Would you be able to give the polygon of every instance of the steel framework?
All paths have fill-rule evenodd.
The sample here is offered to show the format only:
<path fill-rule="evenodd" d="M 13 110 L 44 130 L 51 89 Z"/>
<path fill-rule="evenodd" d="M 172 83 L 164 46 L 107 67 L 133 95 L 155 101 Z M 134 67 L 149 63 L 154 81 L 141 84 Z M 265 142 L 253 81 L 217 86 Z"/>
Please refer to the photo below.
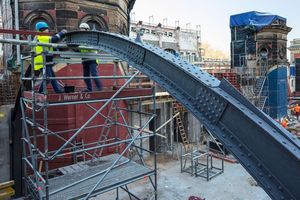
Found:
<path fill-rule="evenodd" d="M 204 125 L 228 150 L 232 152 L 249 173 L 253 176 L 262 187 L 269 195 L 272 199 L 300 199 L 300 191 L 298 187 L 300 184 L 300 176 L 297 176 L 300 168 L 300 145 L 298 140 L 268 116 L 259 110 L 253 105 L 225 80 L 219 81 L 198 67 L 192 65 L 171 54 L 153 46 L 136 41 L 127 37 L 111 33 L 99 32 L 72 32 L 67 35 L 67 43 L 70 45 L 85 45 L 108 52 L 126 61 L 156 82 L 165 89 L 201 121 Z"/>
<path fill-rule="evenodd" d="M 28 70 L 32 73 L 24 73 L 23 61 L 28 60 L 32 62 L 35 55 L 32 51 L 30 56 L 22 57 L 21 76 L 22 82 L 30 81 L 32 90 L 28 91 L 23 86 L 23 94 L 20 101 L 23 125 L 23 152 L 24 180 L 27 192 L 33 199 L 70 199 L 79 198 L 86 199 L 116 189 L 116 199 L 119 199 L 119 190 L 125 191 L 131 198 L 141 199 L 129 190 L 128 184 L 147 178 L 153 187 L 153 197 L 157 200 L 156 151 L 151 151 L 143 146 L 143 141 L 152 137 L 156 138 L 156 132 L 149 133 L 144 130 L 155 117 L 155 88 L 146 89 L 132 88 L 127 87 L 134 80 L 144 78 L 137 70 L 133 75 L 115 76 L 100 76 L 95 78 L 106 79 L 112 79 L 114 90 L 106 92 L 97 92 L 87 93 L 77 92 L 66 94 L 52 94 L 48 91 L 46 81 L 53 79 L 66 80 L 80 80 L 84 77 L 47 77 L 44 66 L 42 78 L 36 77 L 32 64 Z M 85 105 L 94 112 L 81 126 L 72 129 L 54 130 L 49 124 L 49 112 L 53 109 L 61 108 L 68 105 Z M 111 62 L 116 64 L 120 61 L 106 54 L 101 56 L 94 53 L 56 52 L 49 52 L 45 50 L 41 53 L 44 57 L 49 54 L 57 54 L 61 56 L 53 62 L 72 63 L 81 62 L 81 58 L 99 59 L 103 62 Z M 118 102 L 141 99 L 153 99 L 153 113 L 144 113 L 139 110 L 125 110 Z M 98 129 L 98 141 L 86 142 L 76 142 L 76 138 L 81 134 L 85 134 L 85 130 Z M 142 117 L 147 119 L 146 122 L 137 127 L 131 125 L 125 116 L 125 112 L 137 113 Z M 73 158 L 73 164 L 53 169 L 50 165 L 60 160 Z M 44 81 L 44 94 L 37 93 L 35 87 L 37 81 Z M 143 157 L 145 153 L 153 153 L 153 160 L 151 165 L 147 164 Z M 134 160 L 129 157 L 129 150 L 135 150 L 139 158 Z M 53 149 L 49 143 L 53 138 L 57 139 L 59 146 Z M 114 148 L 114 154 L 103 155 L 104 149 Z M 126 128 L 126 137 L 120 137 L 119 127 Z M 116 79 L 127 80 L 121 85 L 116 85 Z M 104 122 L 93 123 L 97 117 L 102 118 Z M 108 109 L 106 114 L 101 111 Z M 50 64 L 44 62 L 43 65 Z M 78 163 L 80 157 L 82 161 Z"/>
<path fill-rule="evenodd" d="M 300 183 L 299 171 L 300 167 L 300 145 L 298 140 L 269 117 L 263 113 L 254 106 L 225 80 L 219 81 L 199 68 L 188 63 L 175 56 L 160 49 L 134 40 L 127 37 L 111 33 L 92 31 L 94 32 L 72 32 L 67 35 L 67 44 L 73 46 L 84 45 L 96 49 L 102 50 L 119 58 L 127 62 L 158 83 L 165 89 L 201 121 L 204 125 L 228 150 L 232 152 L 235 156 L 245 168 L 268 194 L 273 199 L 300 199 L 300 191 L 298 187 Z M 34 173 L 35 180 L 43 180 L 40 173 Z M 61 154 L 62 148 L 55 154 L 48 155 L 49 159 Z M 30 150 L 33 144 L 24 139 Z M 134 136 L 129 144 L 133 143 L 135 139 L 139 139 L 139 136 Z M 37 167 L 32 165 L 24 159 L 24 162 L 28 163 L 29 167 Z M 38 190 L 38 196 L 42 190 Z M 139 129 L 139 133 L 144 129 Z M 30 155 L 30 159 L 35 159 Z M 41 130 L 45 130 L 45 126 Z M 44 134 L 48 134 L 47 130 Z"/>

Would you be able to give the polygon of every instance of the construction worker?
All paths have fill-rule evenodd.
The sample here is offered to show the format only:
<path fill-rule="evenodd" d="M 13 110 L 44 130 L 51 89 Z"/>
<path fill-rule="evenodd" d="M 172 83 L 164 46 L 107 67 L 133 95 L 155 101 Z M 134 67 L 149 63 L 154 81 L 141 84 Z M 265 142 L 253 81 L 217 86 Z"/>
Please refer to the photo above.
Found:
<path fill-rule="evenodd" d="M 300 107 L 297 103 L 296 106 L 294 108 L 294 112 L 297 117 L 297 120 L 299 120 L 300 111 Z"/>
<path fill-rule="evenodd" d="M 88 77 L 92 76 L 93 77 L 97 77 L 98 75 L 98 71 L 97 69 L 99 62 L 98 60 L 94 59 L 83 58 L 82 60 L 83 70 L 83 75 L 84 77 Z M 93 90 L 92 87 L 92 83 L 91 79 L 87 78 L 84 79 L 87 89 L 83 90 L 85 92 L 89 92 Z M 102 89 L 102 85 L 101 81 L 97 78 L 93 78 L 94 81 L 98 91 L 101 91 Z M 86 23 L 81 23 L 79 27 L 80 30 L 83 31 L 88 31 L 90 30 L 90 26 Z M 97 50 L 92 50 L 80 49 L 80 52 L 87 53 L 97 53 Z"/>
<path fill-rule="evenodd" d="M 289 127 L 288 126 L 288 118 L 287 120 L 286 118 L 281 121 L 281 126 L 285 128 Z"/>
<path fill-rule="evenodd" d="M 36 54 L 35 58 L 34 59 L 34 68 L 36 76 L 37 76 L 42 73 L 43 67 L 44 69 L 44 65 L 46 62 L 46 76 L 49 77 L 55 77 L 55 74 L 52 67 L 53 67 L 53 55 L 46 55 L 45 57 L 46 59 L 44 63 L 42 52 L 45 50 L 46 51 L 53 51 L 53 48 L 49 47 L 37 46 L 35 46 L 34 50 Z M 60 41 L 63 38 L 67 31 L 66 30 L 62 30 L 62 31 L 58 33 L 53 36 L 37 35 L 36 38 L 35 38 L 37 42 L 48 43 L 56 43 Z M 37 31 L 45 33 L 49 33 L 49 27 L 47 23 L 43 22 L 38 22 L 35 27 Z M 50 80 L 50 81 L 53 88 L 56 93 L 63 93 L 64 91 L 62 86 L 58 84 L 57 80 L 54 79 Z M 42 82 L 39 89 L 39 93 L 43 93 L 44 88 L 44 84 Z M 49 81 L 47 81 L 48 85 Z"/>

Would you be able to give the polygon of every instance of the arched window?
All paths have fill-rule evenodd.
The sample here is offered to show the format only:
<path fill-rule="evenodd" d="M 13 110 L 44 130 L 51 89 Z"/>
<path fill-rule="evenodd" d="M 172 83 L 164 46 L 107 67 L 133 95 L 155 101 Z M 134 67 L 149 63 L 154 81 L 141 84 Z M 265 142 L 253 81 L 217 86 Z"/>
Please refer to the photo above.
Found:
<path fill-rule="evenodd" d="M 87 15 L 81 19 L 79 25 L 78 25 L 79 27 L 80 23 L 85 23 L 89 24 L 89 25 L 91 29 L 91 30 L 95 30 L 93 29 L 100 31 L 108 31 L 108 27 L 106 22 L 101 16 L 95 15 Z"/>
<path fill-rule="evenodd" d="M 57 31 L 53 29 L 56 27 L 53 19 L 50 14 L 46 13 L 48 12 L 40 11 L 34 11 L 30 13 L 24 18 L 24 20 L 23 24 L 24 28 L 31 30 L 35 30 L 35 26 L 37 22 L 42 22 L 40 21 L 46 22 L 49 26 L 50 30 Z"/>

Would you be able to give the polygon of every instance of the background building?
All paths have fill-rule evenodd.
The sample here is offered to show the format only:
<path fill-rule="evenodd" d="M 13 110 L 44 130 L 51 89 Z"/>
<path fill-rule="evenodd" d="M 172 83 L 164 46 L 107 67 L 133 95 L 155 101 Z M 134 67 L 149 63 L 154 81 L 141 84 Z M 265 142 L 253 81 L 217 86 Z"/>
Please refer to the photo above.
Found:
<path fill-rule="evenodd" d="M 44 21 L 48 23 L 51 31 L 58 31 L 62 29 L 73 30 L 77 30 L 80 23 L 85 22 L 89 24 L 93 28 L 97 30 L 103 30 L 128 35 L 129 31 L 129 13 L 135 2 L 135 0 L 112 0 L 108 2 L 106 1 L 79 1 L 75 2 L 70 0 L 62 1 L 52 1 L 40 0 L 32 2 L 31 0 L 27 0 L 19 1 L 17 8 L 18 8 L 19 19 L 12 18 L 16 16 L 14 8 L 16 8 L 14 4 L 15 1 L 3 0 L 2 3 L 2 10 L 5 10 L 3 17 L 4 28 L 13 29 L 19 26 L 21 30 L 34 30 L 35 24 L 39 21 Z M 7 59 L 12 54 L 11 50 L 3 56 Z"/>
<path fill-rule="evenodd" d="M 291 70 L 291 75 L 294 75 L 294 81 L 292 81 L 292 79 L 290 84 L 294 87 L 294 90 L 292 92 L 294 91 L 299 92 L 300 90 L 300 39 L 298 38 L 299 39 L 294 39 L 294 40 L 290 42 L 290 46 L 289 48 L 290 52 Z"/>
<path fill-rule="evenodd" d="M 230 17 L 231 39 L 231 67 L 236 69 L 240 72 L 242 91 L 245 96 L 249 99 L 258 107 L 268 113 L 272 117 L 278 119 L 287 115 L 287 97 L 288 93 L 287 74 L 288 61 L 287 58 L 287 35 L 292 29 L 286 25 L 286 19 L 281 16 L 253 11 L 250 12 L 234 15 Z"/>
<path fill-rule="evenodd" d="M 141 21 L 137 22 L 133 21 L 130 24 L 131 28 L 130 29 L 130 37 L 136 38 L 137 32 L 138 31 L 142 30 L 143 34 L 141 38 L 145 42 L 159 47 L 167 51 L 178 54 L 183 58 L 187 60 L 192 63 L 199 62 L 201 59 L 200 51 L 201 45 L 201 31 L 199 25 L 195 30 L 191 29 L 183 29 L 180 27 L 173 27 L 160 24 L 162 23 L 157 24 L 151 23 L 146 23 Z"/>

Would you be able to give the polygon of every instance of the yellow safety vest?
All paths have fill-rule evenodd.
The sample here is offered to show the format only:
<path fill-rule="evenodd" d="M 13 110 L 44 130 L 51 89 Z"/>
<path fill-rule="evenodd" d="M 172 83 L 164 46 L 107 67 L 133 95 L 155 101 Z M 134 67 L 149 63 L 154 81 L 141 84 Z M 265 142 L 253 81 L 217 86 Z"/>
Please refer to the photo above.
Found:
<path fill-rule="evenodd" d="M 98 51 L 96 50 L 80 49 L 80 52 L 85 53 L 98 53 Z M 96 63 L 99 64 L 100 62 L 100 60 L 98 59 L 96 59 Z"/>
<path fill-rule="evenodd" d="M 34 61 L 34 70 L 38 70 L 42 69 L 44 65 L 43 56 L 42 54 L 39 54 L 43 52 L 43 46 L 35 46 L 35 53 L 40 55 L 35 56 Z M 37 36 L 37 42 L 48 43 L 50 43 L 51 36 Z M 52 47 L 48 48 L 50 47 L 44 47 L 45 50 L 53 51 L 53 48 Z"/>

